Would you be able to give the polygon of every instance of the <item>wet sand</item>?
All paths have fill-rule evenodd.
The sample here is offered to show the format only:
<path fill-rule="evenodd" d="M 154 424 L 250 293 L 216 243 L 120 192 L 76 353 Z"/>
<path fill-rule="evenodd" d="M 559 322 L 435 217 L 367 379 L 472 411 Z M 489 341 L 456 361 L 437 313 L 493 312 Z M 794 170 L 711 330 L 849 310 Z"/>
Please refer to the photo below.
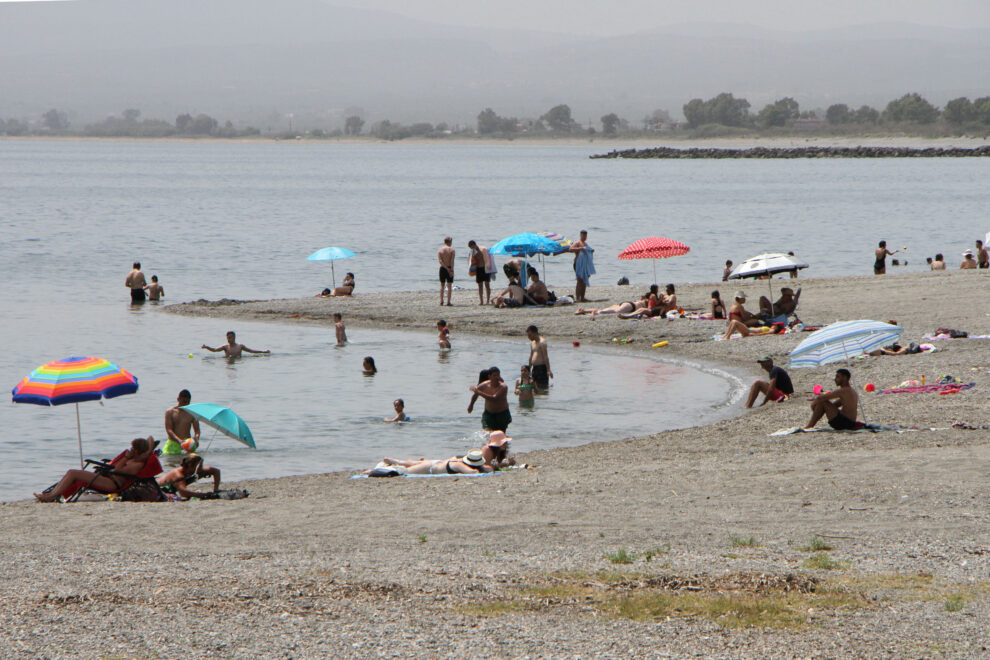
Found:
<path fill-rule="evenodd" d="M 957 394 L 864 395 L 867 420 L 906 428 L 872 434 L 812 433 L 769 438 L 769 432 L 806 423 L 811 387 L 830 383 L 835 366 L 791 371 L 797 396 L 715 424 L 631 439 L 620 432 L 580 448 L 523 454 L 536 468 L 477 478 L 352 480 L 345 473 L 244 482 L 252 497 L 234 502 L 44 505 L 20 501 L 0 506 L 5 598 L 0 601 L 0 652 L 7 657 L 154 657 L 192 652 L 205 657 L 546 656 L 857 657 L 986 656 L 990 651 L 990 430 L 950 429 L 953 422 L 987 425 L 988 339 L 939 341 L 933 354 L 853 360 L 854 384 L 891 387 L 904 380 L 948 373 L 977 386 Z M 532 322 L 554 343 L 609 344 L 616 350 L 647 350 L 678 360 L 715 362 L 753 379 L 761 374 L 754 359 L 769 353 L 783 361 L 805 333 L 712 342 L 725 322 L 574 317 L 573 308 L 498 310 L 478 306 L 476 290 L 454 292 L 455 307 L 438 307 L 435 292 L 256 302 L 194 303 L 166 308 L 170 312 L 332 326 L 331 313 L 342 311 L 349 328 L 381 327 L 430 331 L 442 315 L 461 343 L 476 335 L 520 337 Z M 940 326 L 990 335 L 987 273 L 975 271 L 773 282 L 803 287 L 799 316 L 816 326 L 852 318 L 897 319 L 911 342 Z M 684 600 L 648 611 L 643 621 L 618 615 L 617 598 L 647 595 L 707 599 L 722 595 L 755 606 L 756 625 L 734 629 L 731 615 L 693 611 Z M 767 282 L 679 285 L 678 299 L 685 308 L 704 308 L 714 287 L 728 300 L 737 288 L 747 291 L 753 309 Z M 831 548 L 832 569 L 808 566 L 813 535 Z M 628 299 L 641 289 L 592 287 L 588 295 L 604 303 Z M 785 596 L 794 615 L 782 629 L 768 598 Z M 632 556 L 632 564 L 616 563 L 620 549 Z"/>

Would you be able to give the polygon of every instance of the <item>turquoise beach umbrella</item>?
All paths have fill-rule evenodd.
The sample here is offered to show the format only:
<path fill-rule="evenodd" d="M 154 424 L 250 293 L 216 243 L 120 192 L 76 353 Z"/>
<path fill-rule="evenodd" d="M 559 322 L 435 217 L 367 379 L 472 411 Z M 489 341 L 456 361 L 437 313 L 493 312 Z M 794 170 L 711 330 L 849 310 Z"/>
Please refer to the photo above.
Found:
<path fill-rule="evenodd" d="M 197 419 L 227 436 L 249 447 L 256 449 L 255 443 L 252 432 L 245 421 L 231 409 L 211 403 L 196 403 L 181 407 Z"/>
<path fill-rule="evenodd" d="M 316 251 L 307 257 L 307 261 L 329 261 L 331 265 L 332 273 L 333 288 L 336 288 L 335 283 L 335 275 L 333 266 L 333 262 L 338 259 L 343 259 L 352 258 L 356 256 L 354 252 L 345 248 L 330 246 Z"/>

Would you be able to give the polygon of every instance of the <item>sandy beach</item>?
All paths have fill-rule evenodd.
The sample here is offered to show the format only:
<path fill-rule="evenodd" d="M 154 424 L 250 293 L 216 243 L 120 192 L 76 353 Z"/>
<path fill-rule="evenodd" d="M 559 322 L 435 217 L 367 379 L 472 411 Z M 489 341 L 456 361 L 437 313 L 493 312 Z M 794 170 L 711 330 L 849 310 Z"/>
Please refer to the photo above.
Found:
<path fill-rule="evenodd" d="M 977 428 L 988 424 L 989 339 L 937 340 L 936 353 L 852 360 L 853 384 L 888 388 L 905 380 L 949 374 L 975 387 L 958 393 L 862 395 L 866 420 L 898 429 L 854 434 L 823 432 L 770 437 L 771 432 L 807 422 L 811 388 L 830 384 L 836 366 L 791 370 L 796 396 L 715 424 L 636 438 L 617 433 L 582 447 L 520 454 L 533 467 L 482 477 L 351 480 L 351 474 L 326 474 L 227 484 L 251 491 L 248 500 L 162 504 L 91 503 L 49 506 L 25 501 L 0 505 L 4 597 L 0 602 L 0 654 L 4 657 L 163 657 L 189 653 L 201 657 L 990 657 L 990 430 Z M 594 319 L 573 314 L 574 308 L 499 310 L 478 306 L 474 287 L 454 293 L 454 306 L 439 308 L 436 291 L 268 301 L 202 301 L 165 308 L 172 313 L 332 326 L 331 313 L 343 311 L 350 333 L 369 326 L 429 332 L 442 314 L 462 343 L 476 335 L 523 337 L 527 324 L 536 323 L 551 345 L 572 341 L 719 365 L 749 380 L 764 375 L 754 360 L 768 353 L 782 363 L 805 333 L 714 341 L 725 321 Z M 774 282 L 803 288 L 798 315 L 809 325 L 850 319 L 897 319 L 909 342 L 944 326 L 990 335 L 986 298 L 990 277 L 981 270 Z M 679 303 L 689 310 L 707 308 L 710 290 L 747 292 L 752 311 L 767 282 L 678 284 Z M 604 305 L 642 293 L 638 287 L 600 287 L 594 281 L 588 295 Z"/>

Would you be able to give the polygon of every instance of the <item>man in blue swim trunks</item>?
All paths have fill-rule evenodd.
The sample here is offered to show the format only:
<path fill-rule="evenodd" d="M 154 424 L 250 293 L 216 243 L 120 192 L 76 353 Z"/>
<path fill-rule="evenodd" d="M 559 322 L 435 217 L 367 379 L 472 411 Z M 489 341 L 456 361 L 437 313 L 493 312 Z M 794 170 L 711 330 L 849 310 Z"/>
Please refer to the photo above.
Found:
<path fill-rule="evenodd" d="M 508 387 L 501 378 L 499 369 L 492 366 L 489 370 L 489 379 L 469 388 L 473 392 L 485 400 L 485 407 L 482 417 L 482 426 L 485 430 L 492 431 L 499 430 L 505 432 L 512 419 L 507 398 Z"/>
<path fill-rule="evenodd" d="M 858 394 L 850 385 L 851 373 L 846 368 L 839 368 L 836 373 L 834 381 L 838 388 L 837 390 L 823 393 L 812 400 L 812 416 L 804 430 L 811 430 L 823 416 L 827 417 L 828 423 L 834 430 L 852 430 L 858 428 L 856 420 L 858 405 Z"/>

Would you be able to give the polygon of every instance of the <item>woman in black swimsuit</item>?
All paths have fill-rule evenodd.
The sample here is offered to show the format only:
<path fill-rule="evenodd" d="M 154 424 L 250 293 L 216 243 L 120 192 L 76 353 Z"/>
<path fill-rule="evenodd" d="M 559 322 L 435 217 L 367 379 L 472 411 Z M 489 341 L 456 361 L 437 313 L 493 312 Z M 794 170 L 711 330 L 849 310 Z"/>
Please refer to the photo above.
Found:
<path fill-rule="evenodd" d="M 886 241 L 882 240 L 878 243 L 878 247 L 875 252 L 874 275 L 880 275 L 885 274 L 885 264 L 886 256 L 895 254 L 897 251 L 890 252 L 886 246 Z"/>
<path fill-rule="evenodd" d="M 721 299 L 719 290 L 714 290 L 711 295 L 711 312 L 714 319 L 725 319 L 726 309 L 724 303 Z"/>

